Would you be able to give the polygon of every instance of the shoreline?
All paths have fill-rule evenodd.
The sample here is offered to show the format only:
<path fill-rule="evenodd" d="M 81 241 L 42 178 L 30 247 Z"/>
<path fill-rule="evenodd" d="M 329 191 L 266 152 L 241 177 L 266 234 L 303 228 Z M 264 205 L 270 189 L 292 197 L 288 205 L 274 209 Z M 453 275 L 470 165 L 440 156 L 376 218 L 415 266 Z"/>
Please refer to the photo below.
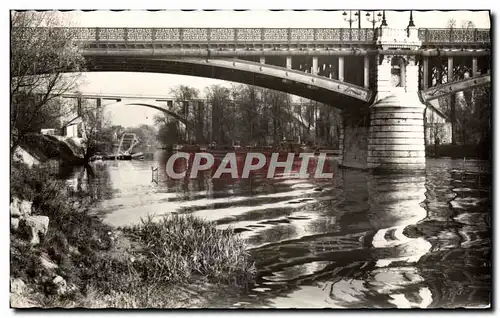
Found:
<path fill-rule="evenodd" d="M 13 162 L 11 180 L 11 204 L 10 208 L 11 226 L 10 237 L 11 273 L 11 308 L 189 308 L 206 307 L 211 300 L 200 296 L 191 297 L 190 286 L 195 290 L 215 291 L 230 288 L 244 290 L 253 283 L 255 268 L 245 243 L 238 234 L 230 230 L 218 230 L 215 224 L 190 216 L 171 216 L 153 221 L 152 217 L 142 220 L 142 224 L 117 228 L 105 223 L 102 215 L 97 215 L 91 211 L 95 203 L 84 190 L 72 191 L 63 181 L 55 179 L 42 167 L 31 167 Z"/>

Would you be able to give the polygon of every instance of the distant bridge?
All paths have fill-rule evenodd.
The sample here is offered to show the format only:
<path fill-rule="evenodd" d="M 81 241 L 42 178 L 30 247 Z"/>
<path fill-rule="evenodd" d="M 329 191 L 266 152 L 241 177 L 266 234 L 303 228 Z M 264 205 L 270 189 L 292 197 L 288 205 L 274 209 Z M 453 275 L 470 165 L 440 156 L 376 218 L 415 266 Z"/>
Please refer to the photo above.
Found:
<path fill-rule="evenodd" d="M 194 128 L 192 124 L 186 119 L 172 110 L 171 107 L 174 104 L 166 105 L 163 102 L 169 102 L 173 103 L 176 99 L 164 95 L 158 96 L 134 94 L 117 94 L 95 93 L 66 92 L 61 95 L 62 98 L 68 98 L 77 99 L 78 107 L 79 110 L 83 99 L 95 99 L 97 102 L 97 106 L 98 112 L 102 112 L 102 104 L 103 100 L 110 100 L 115 101 L 123 105 L 149 107 L 160 111 L 176 119 L 190 129 Z"/>
<path fill-rule="evenodd" d="M 61 95 L 62 98 L 66 98 L 77 99 L 79 105 L 83 99 L 93 99 L 97 100 L 97 107 L 100 109 L 104 100 L 110 100 L 115 101 L 122 105 L 131 106 L 142 106 L 152 108 L 160 111 L 179 121 L 189 129 L 194 129 L 194 125 L 185 118 L 171 110 L 171 108 L 176 101 L 171 95 L 156 95 L 134 94 L 126 94 L 94 92 L 67 92 Z M 304 128 L 309 129 L 313 131 L 316 127 L 311 123 L 309 127 L 297 114 L 292 112 L 291 114 L 288 114 L 288 118 L 300 124 Z M 198 101 L 206 101 L 206 99 L 194 99 L 189 102 Z"/>

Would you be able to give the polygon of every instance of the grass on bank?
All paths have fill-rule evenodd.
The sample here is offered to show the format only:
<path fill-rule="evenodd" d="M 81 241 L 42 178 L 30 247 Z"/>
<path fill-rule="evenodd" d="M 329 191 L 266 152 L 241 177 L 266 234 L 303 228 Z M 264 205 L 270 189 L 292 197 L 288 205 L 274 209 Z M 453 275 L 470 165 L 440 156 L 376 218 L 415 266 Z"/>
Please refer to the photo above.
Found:
<path fill-rule="evenodd" d="M 149 217 L 142 224 L 117 230 L 103 223 L 100 217 L 89 212 L 93 204 L 85 190 L 76 192 L 69 190 L 65 183 L 52 177 L 48 171 L 38 168 L 31 169 L 16 163 L 11 167 L 11 195 L 33 201 L 34 214 L 47 215 L 50 219 L 48 232 L 40 245 L 31 247 L 20 233 L 11 232 L 11 278 L 22 278 L 30 290 L 14 307 L 21 307 L 28 303 L 43 307 L 106 307 L 139 308 L 188 306 L 190 302 L 185 300 L 187 294 L 178 292 L 182 286 L 202 282 L 209 284 L 231 286 L 242 289 L 253 281 L 255 270 L 243 241 L 231 230 L 217 230 L 215 224 L 190 216 L 172 216 L 155 222 Z M 62 276 L 69 286 L 75 286 L 73 291 L 63 296 L 58 296 L 50 282 L 56 274 Z M 41 264 L 42 254 L 58 266 L 54 269 L 48 269 Z"/>
<path fill-rule="evenodd" d="M 245 248 L 244 242 L 231 229 L 221 230 L 217 229 L 214 223 L 204 221 L 191 215 L 181 216 L 175 214 L 155 222 L 150 216 L 140 225 L 125 228 L 124 232 L 135 241 L 139 242 L 143 248 L 139 253 L 139 262 L 147 262 L 148 270 L 146 274 L 147 279 L 158 282 L 183 281 L 194 275 L 207 281 L 218 282 L 226 284 L 237 285 L 250 281 L 255 270 L 248 260 L 249 255 Z"/>

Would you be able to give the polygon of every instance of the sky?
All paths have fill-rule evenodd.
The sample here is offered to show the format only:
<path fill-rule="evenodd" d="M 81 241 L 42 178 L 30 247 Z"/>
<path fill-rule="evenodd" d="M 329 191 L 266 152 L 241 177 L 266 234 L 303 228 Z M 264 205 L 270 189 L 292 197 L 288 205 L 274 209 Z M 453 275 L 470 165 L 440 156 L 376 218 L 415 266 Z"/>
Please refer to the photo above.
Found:
<path fill-rule="evenodd" d="M 348 23 L 343 20 L 342 11 L 321 11 L 317 10 L 307 11 L 278 11 L 260 10 L 238 11 L 223 10 L 219 11 L 205 11 L 199 10 L 191 11 L 169 10 L 153 12 L 142 10 L 122 11 L 116 12 L 103 10 L 88 12 L 76 11 L 56 13 L 61 17 L 62 24 L 81 27 L 271 27 L 296 28 L 307 27 L 311 28 L 320 27 L 328 28 L 341 27 L 348 27 Z M 197 88 L 201 91 L 206 87 L 213 84 L 230 86 L 231 82 L 188 76 L 161 74 L 139 73 L 99 73 L 85 73 L 79 85 L 80 92 L 98 93 L 96 92 L 114 93 L 163 95 L 168 94 L 170 89 L 178 85 L 187 85 Z M 455 19 L 458 27 L 464 21 L 472 21 L 477 28 L 490 28 L 490 19 L 488 11 L 413 11 L 414 24 L 419 28 L 443 28 L 451 18 Z M 143 123 L 152 124 L 154 116 L 158 111 L 143 107 L 133 107 L 117 104 L 106 107 L 113 123 L 125 126 L 132 126 Z M 409 20 L 409 11 L 386 11 L 386 19 L 389 26 L 397 28 L 406 28 Z M 365 20 L 366 11 L 361 13 L 363 18 L 361 27 L 371 27 L 371 23 Z"/>
<path fill-rule="evenodd" d="M 191 11 L 169 10 L 153 12 L 141 10 L 132 10 L 130 11 L 99 11 L 87 12 L 77 11 L 60 13 L 63 19 L 74 26 L 89 27 L 95 26 L 108 27 L 299 27 L 348 27 L 342 16 L 342 11 L 293 11 L 289 10 L 283 11 L 256 10 L 240 11 L 223 10 L 219 11 Z M 470 11 L 427 11 L 423 12 L 414 11 L 413 16 L 416 26 L 423 28 L 433 28 L 446 27 L 446 23 L 449 19 L 453 18 L 459 22 L 463 20 L 471 20 L 479 28 L 490 28 L 489 16 L 487 11 L 474 12 Z M 409 11 L 398 12 L 394 11 L 386 11 L 386 19 L 390 27 L 404 28 L 408 25 Z M 371 27 L 370 23 L 362 19 L 362 27 Z M 363 18 L 367 11 L 363 11 Z"/>

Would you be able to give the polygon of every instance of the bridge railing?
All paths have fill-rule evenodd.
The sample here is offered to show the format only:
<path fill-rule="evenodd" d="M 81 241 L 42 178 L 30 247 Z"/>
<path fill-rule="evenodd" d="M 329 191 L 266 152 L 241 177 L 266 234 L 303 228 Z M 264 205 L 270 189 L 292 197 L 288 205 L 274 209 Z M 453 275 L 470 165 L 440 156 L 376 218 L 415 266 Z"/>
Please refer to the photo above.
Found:
<path fill-rule="evenodd" d="M 36 28 L 40 32 L 66 31 L 70 33 L 72 38 L 80 42 L 103 42 L 108 43 L 119 42 L 178 43 L 195 43 L 199 44 L 222 43 L 234 43 L 238 44 L 255 43 L 265 44 L 269 43 L 284 44 L 307 43 L 364 43 L 368 44 L 375 43 L 379 29 L 365 28 L 266 28 L 96 28 L 76 28 Z M 490 29 L 454 28 L 445 28 L 443 29 L 418 29 L 418 37 L 425 44 L 479 43 L 491 43 Z"/>
<path fill-rule="evenodd" d="M 375 30 L 368 28 L 357 29 L 339 28 L 96 28 L 76 28 L 57 28 L 64 29 L 71 34 L 74 39 L 80 42 L 160 42 L 183 43 L 291 43 L 316 42 L 358 42 L 373 43 L 375 40 Z"/>
<path fill-rule="evenodd" d="M 434 44 L 457 43 L 491 43 L 490 34 L 490 29 L 460 28 L 443 28 L 439 29 L 433 28 L 435 29 L 419 29 L 419 39 L 425 44 Z"/>

